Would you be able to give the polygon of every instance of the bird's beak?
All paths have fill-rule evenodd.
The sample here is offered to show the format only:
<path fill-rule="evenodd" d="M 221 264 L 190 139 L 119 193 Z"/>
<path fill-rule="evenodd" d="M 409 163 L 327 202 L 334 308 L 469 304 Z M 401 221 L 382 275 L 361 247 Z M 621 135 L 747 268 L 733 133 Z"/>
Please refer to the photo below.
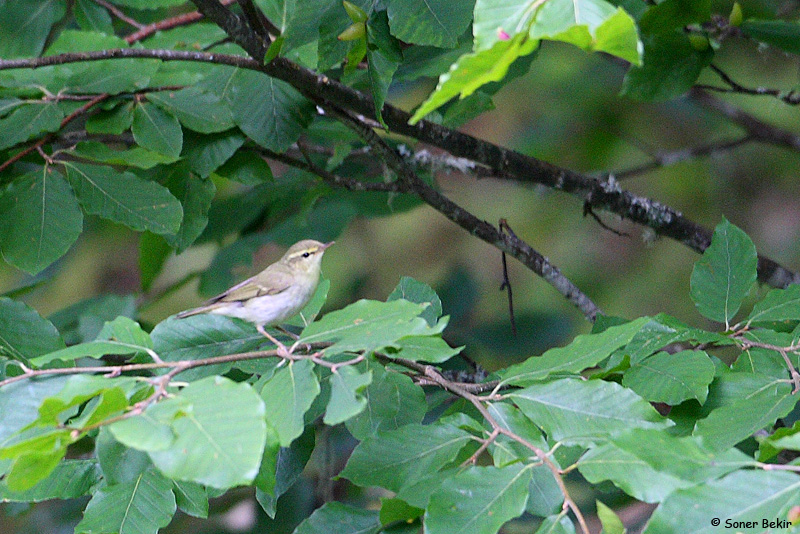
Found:
<path fill-rule="evenodd" d="M 335 241 L 331 241 L 331 242 L 326 243 L 322 245 L 321 250 L 325 250 L 326 249 L 332 245 L 335 244 Z"/>

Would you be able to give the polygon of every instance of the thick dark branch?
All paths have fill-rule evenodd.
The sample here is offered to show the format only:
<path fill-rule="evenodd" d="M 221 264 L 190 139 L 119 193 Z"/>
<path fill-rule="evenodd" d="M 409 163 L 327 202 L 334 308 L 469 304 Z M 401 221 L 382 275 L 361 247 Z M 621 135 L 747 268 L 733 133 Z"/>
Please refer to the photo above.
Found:
<path fill-rule="evenodd" d="M 199 12 L 217 24 L 240 46 L 254 59 L 261 62 L 267 52 L 267 45 L 254 29 L 244 20 L 230 10 L 217 0 L 192 0 L 197 7 Z"/>
<path fill-rule="evenodd" d="M 373 129 L 341 110 L 329 104 L 324 109 L 350 127 L 372 147 L 407 186 L 412 191 L 426 203 L 469 232 L 502 251 L 514 257 L 548 282 L 582 312 L 589 321 L 593 322 L 600 311 L 596 304 L 544 257 L 526 243 L 514 235 L 504 233 L 486 221 L 479 219 L 474 215 L 456 204 L 420 179 L 410 165 L 375 133 Z"/>
<path fill-rule="evenodd" d="M 408 124 L 409 114 L 388 104 L 383 107 L 382 115 L 391 131 L 420 140 L 490 168 L 496 177 L 526 183 L 539 184 L 570 193 L 589 203 L 592 208 L 607 210 L 641 225 L 649 227 L 659 234 L 676 240 L 698 252 L 704 251 L 710 243 L 711 232 L 675 210 L 656 201 L 623 190 L 612 176 L 601 179 L 565 169 L 427 121 L 421 121 L 413 126 Z M 339 106 L 374 120 L 374 106 L 369 96 L 354 90 L 326 76 L 301 67 L 280 56 L 266 65 L 251 59 L 231 55 L 169 50 L 118 49 L 95 52 L 65 54 L 32 59 L 0 60 L 0 70 L 15 68 L 30 68 L 74 62 L 133 57 L 169 60 L 196 61 L 235 66 L 260 71 L 287 82 L 315 102 L 335 102 Z M 760 256 L 758 265 L 760 281 L 775 287 L 785 287 L 792 283 L 800 283 L 800 276 L 769 259 Z M 240 26 L 247 27 L 240 18 L 219 4 L 215 5 L 235 19 Z M 765 140 L 768 136 L 747 130 L 760 140 Z M 800 138 L 797 138 L 793 148 L 800 149 Z M 215 22 L 220 23 L 214 16 L 206 13 Z"/>

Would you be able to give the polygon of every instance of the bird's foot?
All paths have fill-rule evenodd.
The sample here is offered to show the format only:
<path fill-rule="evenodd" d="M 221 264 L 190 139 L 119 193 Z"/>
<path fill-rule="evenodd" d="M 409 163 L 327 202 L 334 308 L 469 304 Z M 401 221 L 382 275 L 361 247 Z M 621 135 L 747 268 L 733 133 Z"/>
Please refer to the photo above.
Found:
<path fill-rule="evenodd" d="M 276 346 L 277 350 L 277 355 L 284 359 L 292 359 L 292 353 L 295 347 L 288 348 L 282 343 L 264 329 L 263 325 L 256 325 L 257 331 L 269 340 Z"/>

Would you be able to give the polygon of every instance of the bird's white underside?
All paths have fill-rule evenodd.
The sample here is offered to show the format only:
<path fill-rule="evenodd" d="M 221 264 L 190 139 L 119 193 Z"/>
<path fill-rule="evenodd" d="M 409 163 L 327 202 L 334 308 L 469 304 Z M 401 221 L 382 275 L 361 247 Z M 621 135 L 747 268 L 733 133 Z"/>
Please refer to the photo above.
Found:
<path fill-rule="evenodd" d="M 243 319 L 255 324 L 268 325 L 274 325 L 282 323 L 302 310 L 311 298 L 316 290 L 316 284 L 304 291 L 301 287 L 293 286 L 280 293 L 273 295 L 266 295 L 249 299 L 245 301 L 239 301 L 219 304 L 208 312 Z M 291 306 L 292 302 L 296 305 Z"/>

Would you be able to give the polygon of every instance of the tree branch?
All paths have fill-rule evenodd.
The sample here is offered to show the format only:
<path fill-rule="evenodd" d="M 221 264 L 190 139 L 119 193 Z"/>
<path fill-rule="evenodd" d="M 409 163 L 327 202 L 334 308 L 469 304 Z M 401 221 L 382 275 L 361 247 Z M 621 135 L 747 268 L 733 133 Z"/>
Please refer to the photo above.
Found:
<path fill-rule="evenodd" d="M 148 37 L 157 32 L 177 27 L 191 24 L 204 18 L 203 14 L 197 11 L 183 14 L 156 22 L 142 27 L 135 32 L 128 35 L 124 38 L 128 44 L 132 44 Z M 236 2 L 236 0 L 220 0 L 221 5 L 229 5 Z"/>
<path fill-rule="evenodd" d="M 383 118 L 393 132 L 408 136 L 438 147 L 458 157 L 466 158 L 490 169 L 492 174 L 498 178 L 526 183 L 539 184 L 575 195 L 595 209 L 604 209 L 654 230 L 657 234 L 671 238 L 698 252 L 703 252 L 710 244 L 711 232 L 673 209 L 649 198 L 639 196 L 622 189 L 612 175 L 600 179 L 562 168 L 427 121 L 421 121 L 413 126 L 408 124 L 409 114 L 386 103 L 382 112 Z M 195 61 L 234 66 L 259 71 L 287 82 L 315 102 L 336 102 L 338 106 L 374 119 L 374 107 L 371 98 L 330 78 L 299 66 L 279 56 L 266 65 L 251 59 L 232 55 L 170 50 L 116 49 L 96 52 L 74 53 L 26 59 L 0 60 L 0 70 L 15 68 L 30 68 L 84 61 L 124 58 L 154 58 L 169 61 Z M 800 283 L 800 275 L 763 256 L 759 256 L 758 267 L 759 281 L 782 289 L 793 283 Z M 228 14 L 236 27 L 248 27 L 241 19 L 221 5 L 215 4 L 218 8 Z M 758 140 L 765 140 L 768 136 L 751 131 Z M 800 138 L 795 136 L 793 148 L 800 149 Z M 215 13 L 211 19 L 218 23 Z"/>

